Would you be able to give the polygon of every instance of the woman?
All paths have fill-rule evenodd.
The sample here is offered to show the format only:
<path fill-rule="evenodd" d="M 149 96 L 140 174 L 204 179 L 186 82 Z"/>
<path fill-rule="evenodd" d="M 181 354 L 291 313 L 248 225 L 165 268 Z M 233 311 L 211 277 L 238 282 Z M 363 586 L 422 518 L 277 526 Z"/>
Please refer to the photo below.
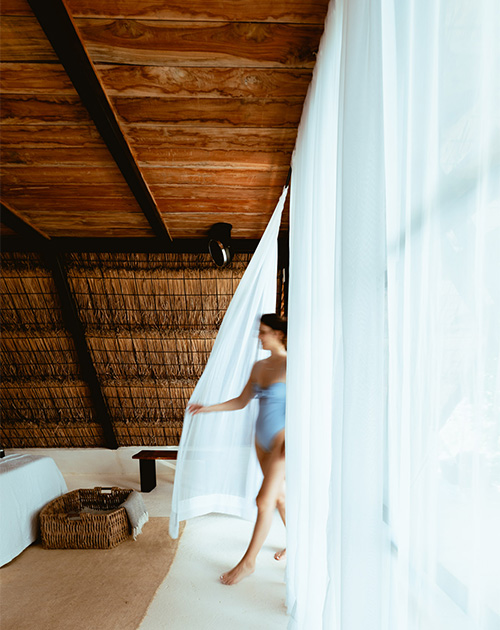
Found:
<path fill-rule="evenodd" d="M 209 406 L 193 403 L 189 405 L 189 410 L 192 414 L 239 410 L 244 408 L 255 395 L 259 397 L 259 413 L 256 426 L 256 451 L 264 477 L 263 482 L 256 500 L 258 511 L 257 519 L 249 546 L 239 563 L 231 570 L 220 577 L 222 583 L 228 585 L 236 584 L 245 577 L 254 572 L 256 558 L 268 534 L 276 506 L 285 524 L 285 424 L 286 362 L 286 321 L 274 313 L 261 316 L 259 332 L 259 339 L 264 350 L 272 352 L 269 357 L 254 364 L 248 382 L 238 397 L 219 404 Z M 278 561 L 285 555 L 285 549 L 274 555 Z"/>

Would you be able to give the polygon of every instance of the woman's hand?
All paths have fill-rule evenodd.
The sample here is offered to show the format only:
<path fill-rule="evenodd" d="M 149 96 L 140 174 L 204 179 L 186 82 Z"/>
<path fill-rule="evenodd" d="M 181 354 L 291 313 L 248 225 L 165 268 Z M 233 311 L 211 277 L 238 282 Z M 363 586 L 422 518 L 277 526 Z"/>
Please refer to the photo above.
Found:
<path fill-rule="evenodd" d="M 188 410 L 193 416 L 199 413 L 203 413 L 205 411 L 206 407 L 200 404 L 196 403 L 190 403 L 188 406 Z"/>

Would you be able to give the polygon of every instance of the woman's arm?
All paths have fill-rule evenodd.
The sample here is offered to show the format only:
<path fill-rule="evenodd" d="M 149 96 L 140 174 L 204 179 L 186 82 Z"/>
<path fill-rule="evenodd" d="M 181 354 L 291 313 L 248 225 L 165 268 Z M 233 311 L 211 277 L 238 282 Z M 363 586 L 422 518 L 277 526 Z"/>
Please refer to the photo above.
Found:
<path fill-rule="evenodd" d="M 209 406 L 205 406 L 197 403 L 192 403 L 188 405 L 188 411 L 193 415 L 200 413 L 206 413 L 222 411 L 233 411 L 243 409 L 250 401 L 253 397 L 253 390 L 254 374 L 256 366 L 254 365 L 249 379 L 247 383 L 239 396 L 224 402 Z"/>

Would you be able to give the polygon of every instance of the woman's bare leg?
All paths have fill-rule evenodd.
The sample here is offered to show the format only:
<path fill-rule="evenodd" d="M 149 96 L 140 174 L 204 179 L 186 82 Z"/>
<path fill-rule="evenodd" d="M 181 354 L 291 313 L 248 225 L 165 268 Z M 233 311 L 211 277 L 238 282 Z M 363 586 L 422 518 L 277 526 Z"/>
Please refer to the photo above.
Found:
<path fill-rule="evenodd" d="M 264 476 L 267 469 L 270 457 L 270 453 L 262 449 L 256 441 L 255 448 L 256 446 L 256 453 Z M 283 482 L 282 489 L 277 501 L 277 508 L 284 525 L 286 528 L 285 508 L 286 496 L 285 491 L 286 485 L 284 480 Z M 284 548 L 274 554 L 274 558 L 278 561 L 286 557 L 286 548 Z"/>
<path fill-rule="evenodd" d="M 258 515 L 250 543 L 241 561 L 230 571 L 221 576 L 222 583 L 229 585 L 235 584 L 245 577 L 253 573 L 257 556 L 269 532 L 277 502 L 285 476 L 285 460 L 282 445 L 284 441 L 284 429 L 275 439 L 272 450 L 268 458 L 264 458 L 264 479 L 257 498 Z"/>
<path fill-rule="evenodd" d="M 283 482 L 277 502 L 277 508 L 284 525 L 285 525 L 286 528 L 285 506 L 286 502 L 286 497 L 285 482 Z"/>
<path fill-rule="evenodd" d="M 268 466 L 268 464 L 270 459 L 271 453 L 261 448 L 257 441 L 255 443 L 256 454 L 264 477 Z"/>
<path fill-rule="evenodd" d="M 283 522 L 286 528 L 285 505 L 285 482 L 283 482 L 282 488 L 279 496 L 277 502 L 277 508 Z M 278 561 L 282 559 L 286 556 L 286 548 L 285 548 L 275 553 L 274 558 Z"/>

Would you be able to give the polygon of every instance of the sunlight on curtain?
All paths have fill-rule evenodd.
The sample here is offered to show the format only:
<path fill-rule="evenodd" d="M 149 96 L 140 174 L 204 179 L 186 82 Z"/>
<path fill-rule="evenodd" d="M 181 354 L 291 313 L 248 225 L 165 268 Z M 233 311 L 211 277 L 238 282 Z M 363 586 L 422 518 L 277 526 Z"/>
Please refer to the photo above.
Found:
<path fill-rule="evenodd" d="M 287 389 L 287 513 L 288 547 L 287 592 L 292 628 L 312 630 L 492 630 L 500 627 L 500 168 L 500 4 L 494 0 L 412 0 L 404 3 L 393 0 L 337 0 L 330 9 L 294 152 L 291 193 L 289 329 Z"/>
<path fill-rule="evenodd" d="M 408 3 L 384 2 L 384 41 L 393 41 L 386 70 L 395 80 L 385 94 L 387 126 L 395 125 L 387 141 L 387 187 L 388 349 L 389 361 L 387 518 L 395 551 L 392 568 L 395 586 L 394 627 L 465 630 L 500 629 L 500 390 L 499 386 L 500 310 L 500 4 L 494 0 L 440 2 L 421 0 Z"/>
<path fill-rule="evenodd" d="M 226 513 L 251 520 L 256 516 L 255 500 L 262 477 L 254 449 L 255 420 L 257 415 L 257 401 L 253 400 L 246 408 L 235 412 L 222 412 L 192 416 L 186 410 L 177 460 L 170 521 L 170 535 L 177 539 L 180 521 L 212 512 Z M 271 219 L 231 301 L 219 331 L 206 367 L 195 388 L 190 400 L 210 405 L 227 400 L 239 395 L 248 380 L 253 364 L 268 354 L 261 349 L 258 337 L 260 317 L 263 313 L 276 312 L 277 241 L 283 208 L 288 190 L 286 186 Z"/>

